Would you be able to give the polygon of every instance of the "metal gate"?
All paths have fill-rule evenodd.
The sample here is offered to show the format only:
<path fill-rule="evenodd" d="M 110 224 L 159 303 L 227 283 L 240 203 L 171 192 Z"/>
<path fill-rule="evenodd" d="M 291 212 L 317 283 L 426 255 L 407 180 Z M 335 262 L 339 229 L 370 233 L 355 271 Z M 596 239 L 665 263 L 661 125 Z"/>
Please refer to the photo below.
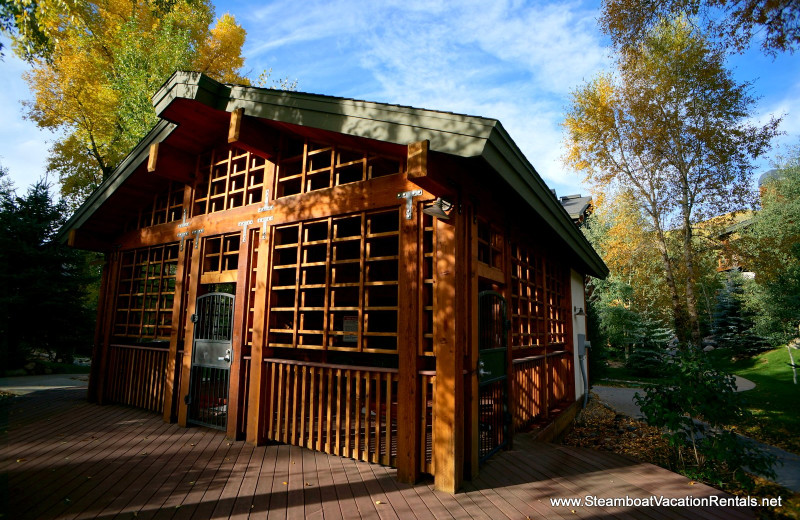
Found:
<path fill-rule="evenodd" d="M 507 356 L 508 344 L 507 340 L 509 325 L 507 317 L 506 302 L 502 295 L 494 291 L 484 291 L 479 294 L 479 408 L 478 412 L 479 428 L 479 459 L 481 463 L 507 444 L 510 419 L 508 408 Z"/>
<path fill-rule="evenodd" d="M 196 311 L 191 318 L 195 324 L 189 392 L 185 399 L 188 409 L 187 422 L 224 430 L 227 426 L 228 398 L 232 349 L 232 333 L 234 302 L 234 295 L 223 293 L 210 293 L 197 298 Z"/>

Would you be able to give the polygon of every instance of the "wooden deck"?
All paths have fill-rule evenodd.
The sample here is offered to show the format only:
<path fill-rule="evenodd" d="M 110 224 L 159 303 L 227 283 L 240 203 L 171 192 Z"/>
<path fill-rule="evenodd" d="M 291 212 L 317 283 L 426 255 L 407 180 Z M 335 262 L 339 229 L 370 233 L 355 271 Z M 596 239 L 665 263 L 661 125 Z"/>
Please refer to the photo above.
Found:
<path fill-rule="evenodd" d="M 482 467 L 480 478 L 466 484 L 463 491 L 453 496 L 433 490 L 430 482 L 413 486 L 398 484 L 393 469 L 284 445 L 256 447 L 226 440 L 222 432 L 200 428 L 185 429 L 163 423 L 159 415 L 120 406 L 100 406 L 86 403 L 84 390 L 53 390 L 34 393 L 0 405 L 2 436 L 0 498 L 3 509 L 0 518 L 151 518 L 155 519 L 288 518 L 447 518 L 522 519 L 529 518 L 710 519 L 755 518 L 749 509 L 713 507 L 552 507 L 549 498 L 666 496 L 674 497 L 722 495 L 718 491 L 652 465 L 638 463 L 612 454 L 533 442 L 522 435 L 515 438 L 515 450 L 498 454 Z"/>

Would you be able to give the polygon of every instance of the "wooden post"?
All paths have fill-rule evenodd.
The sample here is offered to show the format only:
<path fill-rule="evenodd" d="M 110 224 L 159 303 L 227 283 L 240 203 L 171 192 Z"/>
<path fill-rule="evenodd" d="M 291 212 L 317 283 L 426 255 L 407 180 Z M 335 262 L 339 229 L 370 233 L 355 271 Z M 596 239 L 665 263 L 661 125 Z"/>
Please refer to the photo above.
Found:
<path fill-rule="evenodd" d="M 178 424 L 184 428 L 187 424 L 188 407 L 183 398 L 188 395 L 192 362 L 192 357 L 194 333 L 194 324 L 190 318 L 195 312 L 197 298 L 200 287 L 200 281 L 201 275 L 200 270 L 202 263 L 203 251 L 202 238 L 198 234 L 191 242 L 187 241 L 185 246 L 194 248 L 197 243 L 197 248 L 192 251 L 189 283 L 187 289 L 187 310 L 186 314 L 188 321 L 186 325 L 184 343 L 184 353 L 182 359 L 182 367 L 181 384 L 178 396 Z"/>
<path fill-rule="evenodd" d="M 99 350 L 100 354 L 97 386 L 96 384 L 97 400 L 98 404 L 104 404 L 104 391 L 108 375 L 107 371 L 108 353 L 109 346 L 114 327 L 115 307 L 115 299 L 116 289 L 119 277 L 121 254 L 117 251 L 110 254 L 108 283 L 109 291 L 108 296 L 105 300 L 104 315 L 102 320 L 104 329 L 102 337 L 102 343 Z"/>
<path fill-rule="evenodd" d="M 470 479 L 477 478 L 479 470 L 479 383 L 478 372 L 479 350 L 479 302 L 478 298 L 479 288 L 477 270 L 478 244 L 478 232 L 476 208 L 472 207 L 464 227 L 467 229 L 469 258 L 468 263 L 469 268 L 468 295 L 464 298 L 469 300 L 468 320 L 470 339 L 468 344 L 469 360 L 469 365 L 467 369 L 469 373 L 469 381 L 465 395 L 466 421 L 465 426 L 468 433 L 465 437 L 466 450 L 465 461 L 467 465 L 465 475 Z"/>
<path fill-rule="evenodd" d="M 449 222 L 435 219 L 436 233 L 434 305 L 434 349 L 436 356 L 436 390 L 434 397 L 433 457 L 435 488 L 439 490 L 454 493 L 460 488 L 463 476 L 464 394 L 463 360 L 464 356 L 463 345 L 459 345 L 456 338 L 458 331 L 457 298 L 465 296 L 457 290 L 459 279 L 457 269 L 457 237 L 463 216 L 453 211 Z"/>
<path fill-rule="evenodd" d="M 104 348 L 104 326 L 106 315 L 107 299 L 114 299 L 113 289 L 110 285 L 110 256 L 106 253 L 101 278 L 101 283 L 97 307 L 96 320 L 96 327 L 92 352 L 92 358 L 87 395 L 88 402 L 98 402 L 99 398 L 97 393 L 98 381 L 101 377 L 100 366 L 100 358 L 105 355 Z"/>
<path fill-rule="evenodd" d="M 250 382 L 248 403 L 246 441 L 251 444 L 256 445 L 262 441 L 264 435 L 261 418 L 268 405 L 269 398 L 264 389 L 264 373 L 263 366 L 267 351 L 266 342 L 268 337 L 266 320 L 268 305 L 267 282 L 269 277 L 268 270 L 270 263 L 270 246 L 272 230 L 272 226 L 265 226 L 266 232 L 259 233 L 259 242 L 251 247 L 258 247 L 254 308 L 250 371 Z"/>
<path fill-rule="evenodd" d="M 415 483 L 420 477 L 420 458 L 424 456 L 420 440 L 421 402 L 420 391 L 418 329 L 418 305 L 422 271 L 419 267 L 420 254 L 418 236 L 420 219 L 418 206 L 411 219 L 405 219 L 404 204 L 400 209 L 400 225 L 399 248 L 401 258 L 398 282 L 398 421 L 397 477 L 400 482 Z"/>
<path fill-rule="evenodd" d="M 513 449 L 514 429 L 517 403 L 516 386 L 516 380 L 513 361 L 513 335 L 510 326 L 506 333 L 507 356 L 506 359 L 506 389 L 508 412 L 508 417 L 510 417 L 510 422 L 507 426 L 508 443 L 505 449 Z M 511 255 L 511 232 L 512 226 L 507 222 L 503 236 L 503 271 L 505 279 L 504 287 L 502 292 L 507 304 L 505 319 L 510 320 L 513 312 L 512 305 L 512 277 L 513 271 Z"/>
<path fill-rule="evenodd" d="M 169 350 L 166 365 L 166 373 L 163 409 L 163 421 L 172 422 L 175 411 L 173 407 L 175 392 L 180 390 L 175 388 L 175 378 L 177 371 L 176 365 L 178 345 L 181 329 L 187 325 L 183 321 L 183 312 L 185 283 L 187 270 L 190 266 L 189 258 L 193 249 L 185 246 L 183 251 L 179 251 L 176 272 Z"/>
<path fill-rule="evenodd" d="M 231 439 L 236 439 L 238 429 L 240 385 L 242 379 L 241 368 L 243 364 L 243 348 L 247 333 L 248 299 L 250 286 L 249 282 L 252 269 L 251 262 L 251 248 L 256 246 L 253 230 L 247 228 L 242 231 L 245 240 L 240 245 L 238 256 L 236 287 L 231 345 L 232 353 L 227 411 L 228 415 L 226 436 Z"/>

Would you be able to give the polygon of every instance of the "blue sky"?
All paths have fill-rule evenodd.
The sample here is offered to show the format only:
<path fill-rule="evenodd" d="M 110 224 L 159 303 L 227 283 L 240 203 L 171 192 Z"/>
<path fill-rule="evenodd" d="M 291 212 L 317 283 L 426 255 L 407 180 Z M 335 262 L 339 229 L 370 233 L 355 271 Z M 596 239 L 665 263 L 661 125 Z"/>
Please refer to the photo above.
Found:
<path fill-rule="evenodd" d="M 301 91 L 464 113 L 499 119 L 551 188 L 563 195 L 589 191 L 578 175 L 561 165 L 562 120 L 571 91 L 600 71 L 611 67 L 607 42 L 597 29 L 599 1 L 554 2 L 413 0 L 368 2 L 353 0 L 271 1 L 230 0 L 216 3 L 218 15 L 230 11 L 247 31 L 245 72 L 254 78 L 265 69 L 272 68 L 274 77 L 297 79 Z M 26 67 L 8 53 L 0 68 L 0 163 L 9 168 L 17 188 L 23 188 L 44 175 L 45 150 L 54 136 L 23 119 L 20 101 L 29 97 L 21 76 Z M 760 97 L 753 120 L 766 121 L 770 115 L 783 116 L 782 130 L 787 133 L 776 140 L 777 146 L 800 143 L 800 53 L 773 58 L 763 57 L 756 49 L 743 56 L 732 56 L 729 63 L 739 81 L 753 81 L 752 93 Z M 768 159 L 758 162 L 759 172 L 770 168 Z"/>

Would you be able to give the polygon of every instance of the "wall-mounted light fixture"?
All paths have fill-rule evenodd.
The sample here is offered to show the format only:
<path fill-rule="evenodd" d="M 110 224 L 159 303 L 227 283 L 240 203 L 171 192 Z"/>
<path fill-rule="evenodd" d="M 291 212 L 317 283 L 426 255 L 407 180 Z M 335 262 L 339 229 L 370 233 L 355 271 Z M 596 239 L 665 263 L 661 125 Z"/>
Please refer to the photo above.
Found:
<path fill-rule="evenodd" d="M 577 316 L 584 316 L 586 315 L 583 308 L 581 307 L 574 307 L 574 315 Z"/>
<path fill-rule="evenodd" d="M 432 203 L 421 211 L 424 213 L 433 217 L 445 220 L 449 219 L 449 212 L 453 209 L 453 204 L 439 197 Z"/>

